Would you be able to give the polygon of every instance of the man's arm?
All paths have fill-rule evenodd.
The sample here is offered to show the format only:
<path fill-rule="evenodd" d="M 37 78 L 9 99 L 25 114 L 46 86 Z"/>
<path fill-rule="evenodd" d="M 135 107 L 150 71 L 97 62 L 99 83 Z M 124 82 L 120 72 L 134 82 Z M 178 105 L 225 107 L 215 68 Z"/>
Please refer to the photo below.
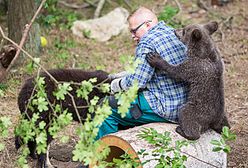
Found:
<path fill-rule="evenodd" d="M 132 86 L 134 81 L 137 81 L 138 83 L 139 88 L 145 88 L 147 84 L 153 76 L 154 72 L 155 69 L 152 67 L 150 65 L 146 60 L 145 58 L 147 53 L 152 52 L 152 47 L 147 44 L 143 43 L 137 47 L 135 60 L 141 61 L 140 62 L 136 68 L 134 73 L 132 74 L 130 74 L 122 78 L 120 82 L 120 85 L 123 90 L 127 90 L 128 88 Z"/>

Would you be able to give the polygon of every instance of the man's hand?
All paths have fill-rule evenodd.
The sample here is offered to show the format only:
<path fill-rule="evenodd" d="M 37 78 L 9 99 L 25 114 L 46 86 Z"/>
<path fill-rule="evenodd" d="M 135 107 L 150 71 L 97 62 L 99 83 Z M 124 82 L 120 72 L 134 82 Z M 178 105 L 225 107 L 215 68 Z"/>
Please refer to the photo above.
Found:
<path fill-rule="evenodd" d="M 123 78 L 116 78 L 118 79 L 114 79 L 111 83 L 111 93 L 113 94 L 119 92 L 123 90 L 121 86 L 121 79 Z"/>
<path fill-rule="evenodd" d="M 121 78 L 129 74 L 128 73 L 127 71 L 123 71 L 118 73 L 113 74 L 109 74 L 108 77 L 110 80 L 115 80 L 113 79 Z"/>

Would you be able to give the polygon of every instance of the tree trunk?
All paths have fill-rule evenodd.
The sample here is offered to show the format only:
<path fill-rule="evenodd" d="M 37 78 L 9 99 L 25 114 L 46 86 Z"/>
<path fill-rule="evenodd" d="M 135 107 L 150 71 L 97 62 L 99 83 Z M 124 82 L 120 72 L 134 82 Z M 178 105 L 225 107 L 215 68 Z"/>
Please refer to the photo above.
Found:
<path fill-rule="evenodd" d="M 22 37 L 23 32 L 25 28 L 25 25 L 30 23 L 31 19 L 36 11 L 37 9 L 36 5 L 35 0 L 9 0 L 8 3 L 8 37 L 14 41 L 19 44 Z M 38 56 L 39 52 L 40 40 L 40 32 L 39 25 L 35 22 L 32 26 L 27 38 L 26 41 L 24 49 L 28 51 L 32 56 Z M 17 63 L 15 64 L 19 65 L 22 59 L 20 56 L 21 59 L 18 59 Z"/>
<path fill-rule="evenodd" d="M 143 128 L 153 128 L 158 131 L 156 132 L 163 133 L 166 131 L 171 132 L 170 136 L 172 139 L 172 144 L 175 144 L 175 141 L 179 140 L 183 140 L 185 139 L 174 131 L 177 125 L 173 124 L 165 123 L 152 123 L 132 128 L 108 135 L 102 138 L 101 141 L 102 141 L 109 146 L 111 150 L 109 155 L 106 161 L 110 161 L 114 158 L 119 158 L 120 155 L 124 154 L 125 150 L 129 154 L 134 157 L 138 157 L 140 162 L 144 162 L 149 159 L 154 158 L 152 155 L 152 151 L 156 148 L 152 145 L 146 141 L 137 137 L 137 136 Z M 184 166 L 191 168 L 198 168 L 202 167 L 206 168 L 211 166 L 196 159 L 197 158 L 216 166 L 220 168 L 227 168 L 227 155 L 223 152 L 212 152 L 213 145 L 209 142 L 214 139 L 219 141 L 221 135 L 212 130 L 211 130 L 201 135 L 201 138 L 194 143 L 182 148 L 182 150 L 188 158 Z M 151 161 L 142 166 L 145 168 L 153 168 L 159 162 L 155 161 Z M 149 155 L 145 156 L 145 158 L 139 157 L 137 152 L 144 148 Z M 192 156 L 187 156 L 188 153 Z M 91 164 L 90 167 L 94 167 Z"/>

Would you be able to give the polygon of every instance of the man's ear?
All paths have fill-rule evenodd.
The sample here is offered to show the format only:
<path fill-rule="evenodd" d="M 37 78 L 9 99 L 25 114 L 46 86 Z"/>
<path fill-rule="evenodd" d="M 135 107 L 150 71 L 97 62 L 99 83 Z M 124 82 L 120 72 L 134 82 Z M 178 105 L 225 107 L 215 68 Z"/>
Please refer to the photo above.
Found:
<path fill-rule="evenodd" d="M 211 35 L 218 29 L 218 22 L 214 21 L 210 21 L 212 22 L 208 22 L 208 23 L 204 25 L 204 28 L 208 30 L 210 36 Z"/>
<path fill-rule="evenodd" d="M 197 41 L 201 39 L 202 37 L 202 33 L 200 29 L 197 28 L 193 30 L 192 33 L 192 39 Z"/>

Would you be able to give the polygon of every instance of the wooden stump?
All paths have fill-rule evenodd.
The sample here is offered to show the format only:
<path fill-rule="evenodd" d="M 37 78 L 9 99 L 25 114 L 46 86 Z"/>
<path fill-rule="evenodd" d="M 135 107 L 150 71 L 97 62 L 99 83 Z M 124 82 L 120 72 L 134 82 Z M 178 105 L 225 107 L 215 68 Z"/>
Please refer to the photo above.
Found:
<path fill-rule="evenodd" d="M 173 124 L 165 123 L 151 123 L 145 125 L 136 127 L 126 130 L 120 131 L 116 133 L 105 136 L 101 140 L 111 148 L 111 151 L 106 161 L 110 161 L 114 158 L 118 158 L 121 155 L 126 151 L 129 154 L 134 157 L 138 157 L 140 162 L 143 162 L 148 159 L 152 158 L 151 152 L 156 148 L 142 139 L 140 139 L 135 135 L 139 134 L 142 128 L 153 128 L 159 132 L 159 133 L 163 133 L 167 131 L 171 132 L 172 144 L 177 140 L 181 140 L 185 139 L 175 132 L 175 129 L 177 125 Z M 191 168 L 197 168 L 202 167 L 200 168 L 214 167 L 209 164 L 215 165 L 216 167 L 220 167 L 225 168 L 227 165 L 227 155 L 223 152 L 212 152 L 213 145 L 209 142 L 214 139 L 219 140 L 221 136 L 217 133 L 211 130 L 210 130 L 200 136 L 202 137 L 194 143 L 182 148 L 182 151 L 189 154 L 193 156 L 193 157 L 189 156 L 185 166 Z M 142 149 L 146 149 L 146 151 L 150 154 L 144 158 L 138 156 L 137 152 Z M 145 168 L 150 168 L 154 167 L 157 163 L 156 161 L 152 161 L 142 166 Z M 194 158 L 195 157 L 208 163 L 207 164 Z M 92 165 L 89 166 L 92 167 Z"/>

